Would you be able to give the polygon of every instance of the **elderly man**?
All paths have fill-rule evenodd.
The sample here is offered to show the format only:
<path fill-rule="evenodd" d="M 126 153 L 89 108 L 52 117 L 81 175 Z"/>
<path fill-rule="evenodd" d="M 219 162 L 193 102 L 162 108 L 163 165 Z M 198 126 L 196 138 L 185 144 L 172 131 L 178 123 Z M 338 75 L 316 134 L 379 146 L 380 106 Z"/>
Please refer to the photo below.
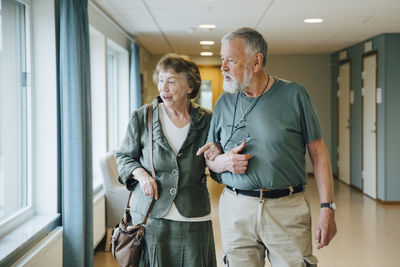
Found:
<path fill-rule="evenodd" d="M 333 201 L 333 180 L 326 146 L 323 141 L 318 118 L 310 97 L 304 87 L 294 82 L 287 81 L 268 75 L 264 69 L 266 63 L 267 43 L 261 34 L 251 28 L 240 28 L 222 37 L 221 53 L 224 93 L 219 99 L 215 106 L 210 128 L 207 144 L 198 150 L 198 155 L 204 152 L 208 167 L 216 173 L 220 173 L 220 182 L 227 184 L 220 199 L 219 215 L 221 228 L 224 264 L 231 267 L 253 266 L 264 267 L 266 254 L 273 267 L 296 266 L 316 266 L 318 260 L 312 255 L 311 218 L 309 205 L 303 193 L 306 183 L 306 167 L 305 154 L 307 146 L 313 165 L 315 178 L 321 203 L 321 207 L 315 233 L 318 249 L 328 245 L 336 233 L 335 215 L 335 205 Z"/>

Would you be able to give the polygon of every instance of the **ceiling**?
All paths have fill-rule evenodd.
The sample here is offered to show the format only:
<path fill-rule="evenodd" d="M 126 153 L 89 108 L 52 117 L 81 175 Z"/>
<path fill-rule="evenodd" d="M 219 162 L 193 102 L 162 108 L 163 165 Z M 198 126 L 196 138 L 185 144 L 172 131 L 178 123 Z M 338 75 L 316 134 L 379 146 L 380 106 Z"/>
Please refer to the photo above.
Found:
<path fill-rule="evenodd" d="M 269 44 L 269 54 L 325 54 L 334 52 L 382 33 L 400 33 L 400 0 L 91 0 L 152 54 L 162 54 L 170 52 L 182 53 L 192 56 L 198 56 L 201 51 L 210 51 L 219 56 L 220 39 L 223 35 L 235 28 L 245 26 L 254 28 L 263 34 Z M 307 24 L 302 21 L 306 18 L 316 18 L 322 18 L 325 22 L 318 24 Z M 216 29 L 207 32 L 197 27 L 201 24 L 216 24 Z M 214 45 L 205 48 L 198 43 L 202 40 L 209 40 L 216 41 Z"/>

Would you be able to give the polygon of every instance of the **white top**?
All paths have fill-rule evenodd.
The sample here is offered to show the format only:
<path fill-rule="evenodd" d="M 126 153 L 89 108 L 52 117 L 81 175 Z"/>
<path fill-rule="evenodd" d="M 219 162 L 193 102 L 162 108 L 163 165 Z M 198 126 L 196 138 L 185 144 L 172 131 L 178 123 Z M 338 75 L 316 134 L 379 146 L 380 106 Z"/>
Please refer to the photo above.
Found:
<path fill-rule="evenodd" d="M 189 130 L 190 122 L 182 128 L 177 127 L 170 119 L 165 111 L 163 104 L 159 104 L 159 117 L 161 124 L 163 132 L 169 144 L 175 153 L 177 155 L 181 147 L 185 140 Z M 166 215 L 161 218 L 177 221 L 197 222 L 202 221 L 206 221 L 211 220 L 211 215 L 209 214 L 205 216 L 191 218 L 185 217 L 181 215 L 173 202 L 169 210 Z"/>

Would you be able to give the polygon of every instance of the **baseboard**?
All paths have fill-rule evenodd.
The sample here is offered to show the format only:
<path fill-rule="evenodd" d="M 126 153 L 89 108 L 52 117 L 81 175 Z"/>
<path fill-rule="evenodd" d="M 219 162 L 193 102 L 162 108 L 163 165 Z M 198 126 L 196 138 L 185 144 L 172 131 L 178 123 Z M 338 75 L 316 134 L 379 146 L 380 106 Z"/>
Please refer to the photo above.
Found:
<path fill-rule="evenodd" d="M 350 187 L 352 189 L 363 194 L 364 194 L 362 189 L 355 186 L 351 184 Z"/>
<path fill-rule="evenodd" d="M 113 228 L 108 228 L 107 231 L 106 239 L 105 244 L 105 251 L 108 251 L 106 252 L 110 251 L 110 243 L 113 230 Z"/>
<path fill-rule="evenodd" d="M 377 201 L 379 204 L 386 205 L 400 205 L 400 201 L 386 201 L 379 199 L 377 199 Z"/>

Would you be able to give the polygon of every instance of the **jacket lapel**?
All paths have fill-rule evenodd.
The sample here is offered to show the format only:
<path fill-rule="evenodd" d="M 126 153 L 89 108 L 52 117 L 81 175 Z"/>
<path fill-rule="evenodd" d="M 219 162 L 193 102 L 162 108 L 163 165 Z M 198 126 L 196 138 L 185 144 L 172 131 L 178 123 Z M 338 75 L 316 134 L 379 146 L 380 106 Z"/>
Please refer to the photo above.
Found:
<path fill-rule="evenodd" d="M 162 102 L 161 98 L 159 96 L 154 99 L 152 103 L 153 115 L 153 124 L 152 122 L 153 128 L 153 141 L 155 142 L 165 150 L 168 151 L 173 151 L 163 133 L 160 120 L 159 119 L 159 113 L 158 104 Z"/>
<path fill-rule="evenodd" d="M 206 120 L 204 119 L 205 111 L 200 108 L 200 106 L 192 102 L 190 104 L 190 110 L 191 120 L 189 129 L 188 134 L 180 150 L 180 151 L 184 149 L 193 143 L 199 136 L 198 132 L 203 130 L 206 124 Z M 153 141 L 155 142 L 164 149 L 168 151 L 173 151 L 168 142 L 162 130 L 161 123 L 159 119 L 159 113 L 158 104 L 163 102 L 159 96 L 154 99 L 152 103 L 153 115 Z"/>
<path fill-rule="evenodd" d="M 203 130 L 206 124 L 206 120 L 204 119 L 205 113 L 205 111 L 200 108 L 200 106 L 192 102 L 191 101 L 190 107 L 190 111 L 191 119 L 189 131 L 187 136 L 180 150 L 181 151 L 192 144 L 195 140 L 197 140 L 199 136 L 198 132 Z"/>

